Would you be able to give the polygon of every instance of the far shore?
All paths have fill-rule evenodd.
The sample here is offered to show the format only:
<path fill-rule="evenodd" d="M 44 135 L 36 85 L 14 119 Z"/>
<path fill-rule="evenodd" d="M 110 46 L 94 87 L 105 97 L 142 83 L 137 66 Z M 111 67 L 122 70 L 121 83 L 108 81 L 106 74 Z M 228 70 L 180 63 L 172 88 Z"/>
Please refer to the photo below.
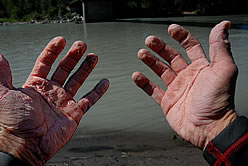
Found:
<path fill-rule="evenodd" d="M 148 18 L 130 18 L 116 19 L 111 21 L 114 22 L 125 22 L 138 23 L 159 24 L 179 24 L 183 26 L 187 26 L 206 27 L 212 27 L 216 25 L 218 23 L 224 20 L 230 20 L 232 24 L 231 28 L 238 29 L 242 29 L 247 30 L 248 28 L 248 14 L 245 14 L 241 15 L 233 15 L 211 16 L 206 16 L 190 15 L 186 15 L 178 17 L 170 17 Z M 85 23 L 84 19 L 81 16 L 77 15 L 70 19 L 64 18 L 53 20 L 46 19 L 44 20 L 32 20 L 28 22 L 0 22 L 0 26 L 14 25 L 31 24 L 50 24 L 67 23 L 71 23 L 80 24 Z M 106 22 L 111 22 L 110 21 L 110 20 L 106 20 Z M 100 21 L 101 22 L 105 22 L 104 20 Z M 96 21 L 94 22 L 99 22 L 99 21 L 100 20 Z M 93 22 L 95 21 L 90 21 Z"/>
<path fill-rule="evenodd" d="M 25 22 L 0 22 L 0 26 L 3 25 L 16 25 L 31 24 L 50 24 L 65 23 L 75 23 L 77 24 L 84 23 L 84 20 L 82 16 L 77 15 L 71 18 L 68 18 L 54 19 L 55 20 L 51 19 L 37 20 L 33 20 Z"/>

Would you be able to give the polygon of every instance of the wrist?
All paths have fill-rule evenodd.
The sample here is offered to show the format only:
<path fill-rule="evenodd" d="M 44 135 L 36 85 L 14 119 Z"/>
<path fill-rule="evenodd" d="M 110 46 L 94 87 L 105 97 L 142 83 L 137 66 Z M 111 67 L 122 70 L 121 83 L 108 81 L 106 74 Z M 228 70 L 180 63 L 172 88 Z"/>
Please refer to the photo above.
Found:
<path fill-rule="evenodd" d="M 218 120 L 216 120 L 212 127 L 208 130 L 208 132 L 207 136 L 203 150 L 205 150 L 206 147 L 208 143 L 218 135 L 234 120 L 238 117 L 238 116 L 237 112 L 233 110 L 229 110 L 223 117 Z"/>
<path fill-rule="evenodd" d="M 37 166 L 43 166 L 45 162 L 43 158 L 42 159 L 42 154 L 41 154 L 37 144 L 34 139 L 25 139 L 14 135 L 10 133 L 9 133 L 3 129 L 0 133 L 0 150 L 8 153 L 30 165 Z"/>
<path fill-rule="evenodd" d="M 207 162 L 211 165 L 247 165 L 247 159 L 246 161 L 247 156 L 248 138 L 248 120 L 247 118 L 243 116 L 239 116 L 233 121 L 219 134 L 213 139 L 209 142 L 203 153 L 203 155 Z"/>

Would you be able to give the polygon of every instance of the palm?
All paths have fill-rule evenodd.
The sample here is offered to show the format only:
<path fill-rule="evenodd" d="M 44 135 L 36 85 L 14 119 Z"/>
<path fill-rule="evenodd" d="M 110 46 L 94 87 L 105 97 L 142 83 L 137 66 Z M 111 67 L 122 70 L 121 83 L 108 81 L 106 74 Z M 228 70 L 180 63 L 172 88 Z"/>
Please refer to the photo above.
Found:
<path fill-rule="evenodd" d="M 65 46 L 65 42 L 63 38 L 56 38 L 52 40 L 41 54 L 37 60 L 33 70 L 23 87 L 23 88 L 16 89 L 12 86 L 11 79 L 12 81 L 11 74 L 7 61 L 1 56 L 0 74 L 1 74 L 0 92 L 0 104 L 1 108 L 0 121 L 3 130 L 25 140 L 28 149 L 32 147 L 34 151 L 40 158 L 32 164 L 36 165 L 39 162 L 43 163 L 50 159 L 55 153 L 69 141 L 77 127 L 83 115 L 104 93 L 107 89 L 109 84 L 107 80 L 102 81 L 89 93 L 77 102 L 73 98 L 79 88 L 97 63 L 97 57 L 93 54 L 89 54 L 76 73 L 72 76 L 70 78 L 66 84 L 62 87 L 70 72 L 86 50 L 86 45 L 81 42 L 75 42 L 65 58 L 60 63 L 51 80 L 45 79 L 50 69 L 52 64 Z"/>
<path fill-rule="evenodd" d="M 235 79 L 230 79 L 235 77 L 236 73 L 235 72 L 229 73 L 229 76 L 221 72 L 224 71 L 217 71 L 208 65 L 199 67 L 199 64 L 192 63 L 186 70 L 179 74 L 175 80 L 170 85 L 162 100 L 161 105 L 164 111 L 168 112 L 167 119 L 170 124 L 175 131 L 184 138 L 189 138 L 188 134 L 193 134 L 191 133 L 185 132 L 193 129 L 198 130 L 200 135 L 195 136 L 198 140 L 197 136 L 203 136 L 204 130 L 211 130 L 214 126 L 213 127 L 215 121 L 225 115 L 228 111 L 234 107 L 233 98 L 234 95 Z M 172 100 L 171 102 L 172 106 L 168 109 L 168 100 Z M 200 146 L 196 140 L 191 140 L 195 145 Z M 174 98 L 168 98 L 168 96 L 174 96 Z M 210 129 L 200 128 L 203 126 Z"/>
<path fill-rule="evenodd" d="M 60 100 L 65 100 L 56 105 L 50 101 L 54 99 L 47 99 L 47 97 L 40 94 L 40 89 L 35 90 L 28 88 L 23 88 L 18 90 L 12 90 L 0 101 L 5 103 L 3 109 L 6 110 L 5 114 L 9 114 L 12 116 L 7 116 L 7 118 L 2 119 L 1 122 L 7 130 L 11 131 L 14 135 L 25 137 L 29 139 L 34 138 L 39 138 L 39 144 L 37 144 L 41 150 L 46 156 L 50 156 L 55 153 L 54 151 L 61 147 L 68 142 L 75 130 L 78 125 L 75 120 L 71 118 L 67 112 L 77 109 L 81 111 L 79 107 L 73 100 L 71 96 L 65 92 L 64 97 Z M 56 91 L 65 91 L 61 88 L 55 86 L 56 90 L 51 88 L 50 93 L 55 97 L 59 97 L 56 93 Z M 74 107 L 68 106 L 69 101 L 73 102 Z M 49 82 L 48 87 L 54 83 Z M 39 87 L 42 89 L 47 87 Z"/>
<path fill-rule="evenodd" d="M 146 41 L 146 43 L 151 49 L 160 54 L 161 57 L 168 61 L 171 67 L 168 66 L 157 59 L 147 50 L 141 50 L 138 55 L 142 61 L 152 68 L 156 74 L 158 74 L 168 87 L 166 92 L 150 81 L 140 73 L 135 73 L 133 78 L 137 85 L 142 88 L 158 102 L 161 106 L 171 127 L 181 136 L 195 145 L 202 148 L 205 146 L 205 142 L 207 135 L 215 126 L 218 120 L 225 116 L 230 110 L 234 108 L 234 94 L 237 70 L 228 47 L 228 42 L 224 40 L 226 31 L 229 26 L 227 22 L 223 22 L 215 27 L 212 31 L 210 37 L 210 54 L 211 64 L 207 59 L 199 43 L 191 34 L 181 27 L 175 24 L 168 29 L 173 38 L 179 41 L 186 50 L 192 62 L 189 66 L 182 57 L 175 50 L 164 43 L 159 39 L 155 37 L 149 37 Z"/>

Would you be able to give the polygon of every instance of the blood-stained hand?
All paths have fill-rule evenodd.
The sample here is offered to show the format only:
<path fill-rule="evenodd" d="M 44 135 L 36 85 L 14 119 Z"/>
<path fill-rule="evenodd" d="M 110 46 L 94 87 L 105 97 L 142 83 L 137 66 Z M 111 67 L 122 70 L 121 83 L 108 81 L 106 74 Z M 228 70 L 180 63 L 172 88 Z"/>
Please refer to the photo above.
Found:
<path fill-rule="evenodd" d="M 84 42 L 78 41 L 73 44 L 66 56 L 62 59 L 50 80 L 47 77 L 52 65 L 65 46 L 66 42 L 63 37 L 57 37 L 50 41 L 38 58 L 30 75 L 22 88 L 15 88 L 12 84 L 12 78 L 10 68 L 6 59 L 0 54 L 0 123 L 1 127 L 0 138 L 0 150 L 8 152 L 31 165 L 41 166 L 53 156 L 61 148 L 69 141 L 76 129 L 82 117 L 88 110 L 92 106 L 100 99 L 107 90 L 109 86 L 109 81 L 105 79 L 101 80 L 93 89 L 78 101 L 74 101 L 73 97 L 94 68 L 98 61 L 98 57 L 94 54 L 89 54 L 75 73 L 66 81 L 68 76 L 85 52 L 87 47 Z"/>
<path fill-rule="evenodd" d="M 234 106 L 234 95 L 238 70 L 231 53 L 230 44 L 228 40 L 228 31 L 230 27 L 230 22 L 224 21 L 214 27 L 210 33 L 209 42 L 209 51 L 210 63 L 208 60 L 199 42 L 186 30 L 182 27 L 174 24 L 169 26 L 168 31 L 171 36 L 180 43 L 185 50 L 192 63 L 188 64 L 182 56 L 174 49 L 157 37 L 153 36 L 149 36 L 146 40 L 146 45 L 160 56 L 167 61 L 169 65 L 165 64 L 153 55 L 150 51 L 143 49 L 138 52 L 138 57 L 156 73 L 163 81 L 167 87 L 166 92 L 139 72 L 135 72 L 132 77 L 137 86 L 141 88 L 157 102 L 161 107 L 171 127 L 183 138 L 199 148 L 204 149 L 209 141 L 215 137 L 219 133 L 233 120 L 237 117 Z"/>

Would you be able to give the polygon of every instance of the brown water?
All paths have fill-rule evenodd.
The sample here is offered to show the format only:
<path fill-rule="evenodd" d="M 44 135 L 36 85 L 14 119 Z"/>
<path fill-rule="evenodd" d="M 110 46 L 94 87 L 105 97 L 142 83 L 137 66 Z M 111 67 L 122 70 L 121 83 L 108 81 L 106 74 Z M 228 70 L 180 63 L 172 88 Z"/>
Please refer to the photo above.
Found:
<path fill-rule="evenodd" d="M 144 41 L 147 36 L 152 34 L 158 36 L 185 55 L 185 52 L 178 43 L 171 39 L 167 32 L 168 25 L 157 22 L 156 24 L 142 23 L 118 22 L 110 22 L 108 23 L 72 24 L 23 25 L 0 26 L 0 53 L 4 55 L 8 60 L 12 69 L 14 86 L 18 87 L 22 86 L 30 72 L 37 57 L 47 43 L 55 36 L 64 36 L 67 41 L 67 45 L 52 70 L 54 71 L 56 65 L 66 52 L 74 41 L 78 40 L 82 40 L 86 42 L 88 46 L 87 53 L 94 52 L 99 56 L 99 62 L 96 68 L 76 95 L 76 100 L 86 93 L 102 78 L 108 78 L 111 84 L 108 92 L 83 118 L 79 127 L 78 133 L 82 133 L 86 130 L 91 133 L 95 131 L 108 131 L 112 132 L 116 131 L 137 132 L 152 132 L 166 134 L 172 132 L 164 117 L 161 109 L 154 101 L 135 86 L 131 79 L 132 72 L 141 71 L 152 80 L 160 85 L 164 88 L 166 88 L 154 73 L 147 68 L 136 56 L 137 51 L 141 48 L 145 48 Z M 248 116 L 248 109 L 247 105 L 248 97 L 248 79 L 247 75 L 248 71 L 248 30 L 235 28 L 230 30 L 230 40 L 232 44 L 232 51 L 240 72 L 238 78 L 236 96 L 236 109 L 240 114 Z M 208 38 L 211 27 L 197 26 L 195 23 L 194 26 L 184 26 L 195 36 L 199 39 L 206 53 L 208 53 Z M 218 22 L 224 19 L 233 19 L 229 17 L 218 17 L 213 21 Z M 233 17 L 235 22 L 247 24 L 238 17 Z M 206 23 L 209 19 L 208 17 L 205 22 L 203 18 L 198 21 Z"/>

